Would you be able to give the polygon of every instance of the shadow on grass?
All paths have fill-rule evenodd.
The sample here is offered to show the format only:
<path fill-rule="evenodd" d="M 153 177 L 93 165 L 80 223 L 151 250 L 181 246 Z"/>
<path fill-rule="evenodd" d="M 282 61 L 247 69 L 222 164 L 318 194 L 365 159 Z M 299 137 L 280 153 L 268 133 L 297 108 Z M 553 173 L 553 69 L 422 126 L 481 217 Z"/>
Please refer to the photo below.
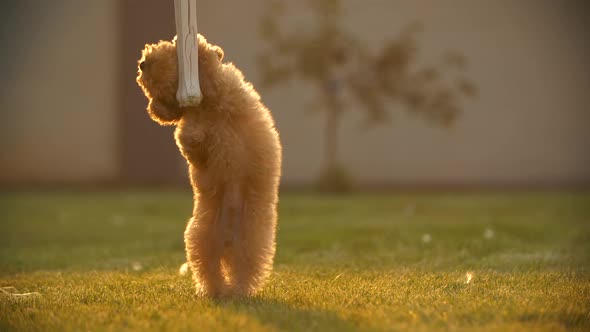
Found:
<path fill-rule="evenodd" d="M 258 298 L 243 300 L 224 300 L 216 301 L 215 305 L 230 314 L 242 314 L 254 318 L 261 324 L 279 330 L 306 331 L 358 331 L 362 327 L 354 322 L 346 320 L 340 317 L 334 312 L 318 309 L 299 307 L 296 305 L 270 299 Z M 366 331 L 369 329 L 361 329 Z"/>
<path fill-rule="evenodd" d="M 518 320 L 522 322 L 558 322 L 567 329 L 583 330 L 586 331 L 590 330 L 590 313 L 586 314 L 586 313 L 577 312 L 559 311 L 561 312 L 552 315 L 537 313 L 528 313 L 520 316 Z"/>

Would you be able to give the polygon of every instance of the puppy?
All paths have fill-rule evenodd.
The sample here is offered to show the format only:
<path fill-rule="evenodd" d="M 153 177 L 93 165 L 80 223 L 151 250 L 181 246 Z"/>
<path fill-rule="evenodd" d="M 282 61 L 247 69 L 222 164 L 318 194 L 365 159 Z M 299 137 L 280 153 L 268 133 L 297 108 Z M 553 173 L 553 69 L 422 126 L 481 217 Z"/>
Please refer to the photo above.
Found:
<path fill-rule="evenodd" d="M 281 147 L 278 133 L 270 112 L 263 104 L 259 95 L 233 64 L 223 62 L 224 51 L 219 47 L 208 43 L 203 36 L 198 35 L 199 76 L 203 99 L 197 107 L 180 107 L 176 99 L 178 79 L 176 39 L 146 46 L 139 61 L 138 83 L 149 100 L 147 110 L 150 117 L 160 125 L 176 125 L 175 138 L 180 151 L 188 163 L 190 179 L 194 193 L 194 209 L 184 234 L 188 264 L 192 272 L 198 294 L 211 297 L 252 295 L 260 288 L 272 269 L 275 252 L 275 238 L 277 218 L 278 189 L 281 172 Z"/>

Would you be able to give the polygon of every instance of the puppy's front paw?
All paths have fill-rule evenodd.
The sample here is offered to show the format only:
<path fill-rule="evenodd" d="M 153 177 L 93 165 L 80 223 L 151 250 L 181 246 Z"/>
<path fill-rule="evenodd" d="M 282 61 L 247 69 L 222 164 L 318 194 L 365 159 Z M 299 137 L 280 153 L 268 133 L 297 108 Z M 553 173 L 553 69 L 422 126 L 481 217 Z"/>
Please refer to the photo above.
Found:
<path fill-rule="evenodd" d="M 162 125 L 174 125 L 179 121 L 183 114 L 183 109 L 174 105 L 170 105 L 158 99 L 153 98 L 155 99 L 151 99 L 148 105 L 148 112 L 151 118 Z"/>

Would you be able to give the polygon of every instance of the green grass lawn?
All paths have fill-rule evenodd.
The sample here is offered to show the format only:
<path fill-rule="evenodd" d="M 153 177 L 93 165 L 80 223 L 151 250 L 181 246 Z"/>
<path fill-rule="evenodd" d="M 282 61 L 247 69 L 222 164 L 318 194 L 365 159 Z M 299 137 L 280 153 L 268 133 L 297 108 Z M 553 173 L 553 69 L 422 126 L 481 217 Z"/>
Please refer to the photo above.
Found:
<path fill-rule="evenodd" d="M 9 193 L 0 194 L 0 288 L 0 331 L 22 330 L 61 331 L 134 330 L 241 331 L 439 330 L 541 331 L 590 330 L 590 194 L 465 194 L 359 195 L 335 197 L 285 193 L 281 196 L 277 254 L 274 273 L 265 288 L 253 299 L 217 301 L 195 298 L 190 278 L 178 276 L 177 270 L 184 261 L 183 230 L 192 208 L 191 193 L 187 192 Z M 10 294 L 37 291 L 39 295 L 20 297 Z"/>

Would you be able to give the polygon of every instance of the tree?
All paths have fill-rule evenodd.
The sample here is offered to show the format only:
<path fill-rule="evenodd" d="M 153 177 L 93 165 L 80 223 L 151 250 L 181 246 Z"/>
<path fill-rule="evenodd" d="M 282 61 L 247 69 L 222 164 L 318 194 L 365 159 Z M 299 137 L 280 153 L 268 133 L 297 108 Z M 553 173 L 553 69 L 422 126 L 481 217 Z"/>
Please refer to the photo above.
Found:
<path fill-rule="evenodd" d="M 367 128 L 388 122 L 391 116 L 387 106 L 395 105 L 435 125 L 450 126 L 461 112 L 460 102 L 463 97 L 472 97 L 477 93 L 473 83 L 463 75 L 466 65 L 465 57 L 456 53 L 447 54 L 437 65 L 419 65 L 417 59 L 418 49 L 416 36 L 421 28 L 416 24 L 410 25 L 395 38 L 385 43 L 378 52 L 373 52 L 354 36 L 342 29 L 340 0 L 306 0 L 316 18 L 313 32 L 305 34 L 300 31 L 288 33 L 282 30 L 279 22 L 286 9 L 286 2 L 279 0 L 269 0 L 268 10 L 263 14 L 260 25 L 260 33 L 269 48 L 259 56 L 259 65 L 262 75 L 262 85 L 271 87 L 295 78 L 314 84 L 318 93 L 311 108 L 325 113 L 324 146 L 325 157 L 321 180 L 327 189 L 346 189 L 346 184 L 341 183 L 345 173 L 338 162 L 339 144 L 338 135 L 344 111 L 352 108 L 364 112 Z"/>

